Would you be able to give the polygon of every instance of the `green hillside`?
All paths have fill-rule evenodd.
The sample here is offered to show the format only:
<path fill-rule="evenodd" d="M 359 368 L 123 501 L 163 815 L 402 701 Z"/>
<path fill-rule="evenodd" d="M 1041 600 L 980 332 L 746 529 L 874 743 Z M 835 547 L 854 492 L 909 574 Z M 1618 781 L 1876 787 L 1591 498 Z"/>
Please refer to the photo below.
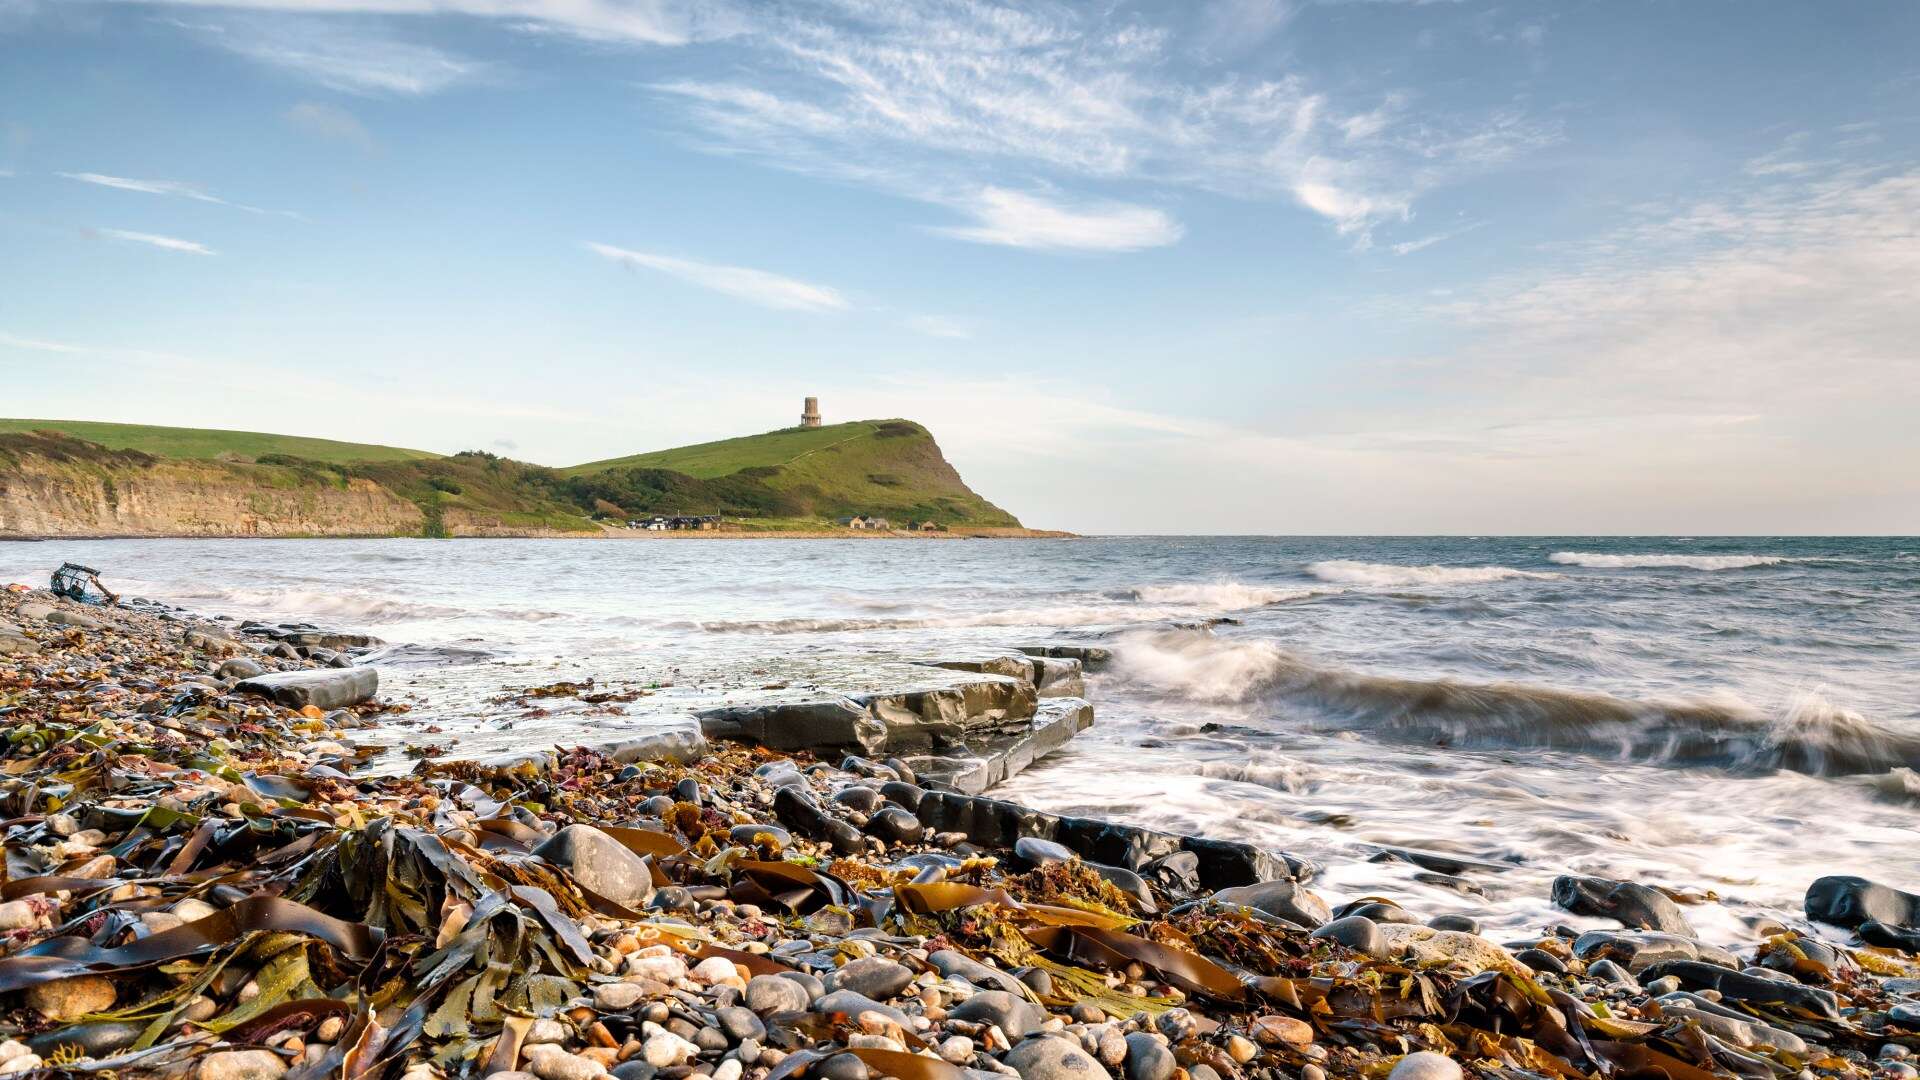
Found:
<path fill-rule="evenodd" d="M 928 519 L 950 525 L 1018 527 L 1017 519 L 968 488 L 925 427 L 907 420 L 858 421 L 820 428 L 796 428 L 584 464 L 559 471 L 581 505 L 607 504 L 631 512 L 637 504 L 652 512 L 689 512 L 702 502 L 730 507 L 709 512 L 795 519 L 830 519 L 854 515 L 881 514 L 901 524 Z M 677 489 L 664 509 L 655 492 L 663 486 Z"/>
<path fill-rule="evenodd" d="M 421 535 L 502 535 L 517 530 L 576 532 L 654 515 L 719 515 L 743 529 L 816 530 L 841 517 L 882 515 L 898 526 L 930 521 L 952 528 L 1018 529 L 1020 522 L 967 487 L 924 426 L 905 420 L 862 421 L 815 429 L 797 428 L 555 469 L 473 451 L 444 456 L 397 448 L 272 434 L 71 421 L 0 420 L 0 494 L 35 484 L 69 508 L 94 505 L 92 530 L 112 527 L 173 528 L 150 520 L 130 524 L 119 509 L 123 495 L 143 511 L 165 504 L 178 520 L 223 536 L 244 529 L 287 529 L 288 506 L 318 512 L 329 501 L 358 509 L 332 511 L 324 524 L 345 534 L 365 535 L 393 529 L 394 513 L 418 517 Z M 301 517 L 298 529 L 309 531 L 316 519 Z"/>
<path fill-rule="evenodd" d="M 253 432 L 80 421 L 0 418 L 0 434 L 23 433 L 38 430 L 55 431 L 115 450 L 135 450 L 163 458 L 193 460 L 251 460 L 270 455 L 283 455 L 323 463 L 380 462 L 434 459 L 438 456 L 427 452 L 379 445 L 351 443 L 326 439 Z"/>
<path fill-rule="evenodd" d="M 875 436 L 884 424 L 908 424 L 904 421 L 859 421 L 816 428 L 795 428 L 643 453 L 578 465 L 560 470 L 563 475 L 574 476 L 620 468 L 662 469 L 707 479 L 729 475 L 748 468 L 784 466 L 805 455 L 813 454 L 843 443 Z M 921 434 L 926 433 L 916 425 L 912 425 Z"/>

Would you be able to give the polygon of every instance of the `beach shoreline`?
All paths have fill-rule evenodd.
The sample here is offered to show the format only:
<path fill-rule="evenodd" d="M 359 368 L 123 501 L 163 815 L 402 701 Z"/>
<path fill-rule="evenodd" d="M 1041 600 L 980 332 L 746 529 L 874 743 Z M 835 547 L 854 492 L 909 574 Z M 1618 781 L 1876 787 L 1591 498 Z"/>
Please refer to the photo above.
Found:
<path fill-rule="evenodd" d="M 747 1080 L 793 1076 L 1222 1078 L 1451 1080 L 1535 1071 L 1631 1070 L 1652 1061 L 1677 1080 L 1818 1059 L 1815 1076 L 1869 1076 L 1886 1046 L 1920 1050 L 1920 1013 L 1895 991 L 1920 989 L 1919 938 L 1897 949 L 1920 899 L 1827 877 L 1808 893 L 1809 914 L 1855 926 L 1872 944 L 1850 949 L 1809 928 L 1769 927 L 1739 953 L 1692 938 L 1672 897 L 1631 883 L 1570 878 L 1565 903 L 1583 914 L 1609 913 L 1623 928 L 1491 942 L 1461 913 L 1422 923 L 1383 897 L 1331 908 L 1311 891 L 1312 864 L 1239 846 L 1063 817 L 929 786 L 899 759 L 833 758 L 720 742 L 539 749 L 491 763 L 423 757 L 408 776 L 362 776 L 354 734 L 401 713 L 354 654 L 376 645 L 358 633 L 205 618 L 176 608 L 84 606 L 38 591 L 0 594 L 0 699 L 8 732 L 9 865 L 29 869 L 8 885 L 0 991 L 19 994 L 33 1023 L 0 1020 L 0 1072 L 62 1067 L 215 1080 L 331 1075 L 371 1038 L 405 1080 L 458 1076 L 583 1080 L 700 1075 Z M 233 966 L 242 978 L 166 981 L 132 956 Z M 495 704 L 502 710 L 603 692 L 589 682 L 518 688 Z M 68 936 L 99 921 L 130 936 L 73 967 Z M 473 1000 L 491 948 L 512 964 L 499 1009 Z M 104 783 L 55 794 L 76 758 L 97 761 Z M 293 953 L 263 953 L 255 928 L 308 943 Z M 156 1000 L 136 1023 L 94 1018 Z M 1450 874 L 1443 856 L 1409 851 L 1399 855 Z M 227 919 L 225 934 L 186 929 L 200 919 Z"/>

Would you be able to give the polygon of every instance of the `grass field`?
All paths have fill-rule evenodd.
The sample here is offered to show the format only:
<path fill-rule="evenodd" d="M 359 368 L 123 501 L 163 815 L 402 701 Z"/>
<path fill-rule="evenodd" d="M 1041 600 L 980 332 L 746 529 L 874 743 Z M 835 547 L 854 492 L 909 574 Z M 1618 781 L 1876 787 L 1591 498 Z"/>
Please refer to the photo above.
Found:
<path fill-rule="evenodd" d="M 330 464 L 369 461 L 384 462 L 433 459 L 440 456 L 417 450 L 306 437 L 223 430 L 79 421 L 0 418 L 0 433 L 54 430 L 113 449 L 131 449 L 170 459 L 252 459 L 271 454 L 282 454 Z"/>
<path fill-rule="evenodd" d="M 746 468 L 783 466 L 799 458 L 851 440 L 874 436 L 886 421 L 858 421 L 817 428 L 796 428 L 596 461 L 561 469 L 563 475 L 583 475 L 615 468 L 641 468 L 664 469 L 706 479 L 730 475 Z"/>

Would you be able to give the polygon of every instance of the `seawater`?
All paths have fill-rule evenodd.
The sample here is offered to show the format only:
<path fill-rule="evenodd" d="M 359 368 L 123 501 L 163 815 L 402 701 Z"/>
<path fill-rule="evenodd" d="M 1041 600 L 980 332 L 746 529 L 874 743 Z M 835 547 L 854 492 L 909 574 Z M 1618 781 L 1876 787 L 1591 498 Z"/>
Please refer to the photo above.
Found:
<path fill-rule="evenodd" d="M 1045 641 L 1090 641 L 1116 650 L 1114 669 L 1091 680 L 1097 726 L 998 793 L 1041 808 L 1247 841 L 1308 856 L 1326 868 L 1314 887 L 1332 901 L 1387 894 L 1421 915 L 1471 911 L 1495 931 L 1584 922 L 1548 905 L 1550 878 L 1565 871 L 1628 878 L 1718 900 L 1686 909 L 1710 938 L 1750 938 L 1743 916 L 1796 917 L 1806 884 L 1823 873 L 1856 873 L 1920 891 L 1920 542 L 1910 538 L 1098 538 L 1056 541 L 332 541 L 160 540 L 0 544 L 0 579 L 41 584 L 62 559 L 98 566 L 115 587 L 205 612 L 367 629 L 392 641 L 476 651 L 485 658 L 388 670 L 386 691 L 416 706 L 387 739 L 453 742 L 460 752 L 537 746 L 678 722 L 702 704 L 899 674 L 895 665 Z M 492 701 L 503 688 L 587 677 L 648 690 L 638 701 L 588 710 L 512 711 Z M 1471 867 L 1445 875 L 1391 854 L 1402 848 L 1449 854 Z"/>

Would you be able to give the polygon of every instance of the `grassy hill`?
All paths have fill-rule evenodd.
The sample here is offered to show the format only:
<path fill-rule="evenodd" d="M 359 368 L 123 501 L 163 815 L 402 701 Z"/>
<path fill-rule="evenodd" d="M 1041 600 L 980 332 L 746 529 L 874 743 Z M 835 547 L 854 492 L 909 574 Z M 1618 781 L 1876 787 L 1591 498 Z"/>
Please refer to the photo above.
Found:
<path fill-rule="evenodd" d="M 717 514 L 756 530 L 818 529 L 833 519 L 857 514 L 886 516 L 898 525 L 931 520 L 953 528 L 1018 529 L 1020 522 L 967 487 L 924 427 L 906 420 L 863 421 L 815 429 L 796 428 L 554 469 L 474 451 L 445 456 L 400 448 L 258 433 L 68 421 L 0 420 L 0 491 L 33 511 L 34 531 L 51 534 L 294 535 L 322 530 L 329 535 L 491 535 L 598 531 L 598 524 L 657 514 Z M 0 513 L 0 533 L 28 531 L 22 512 L 11 527 Z"/>
<path fill-rule="evenodd" d="M 423 460 L 439 457 L 424 451 L 307 437 L 224 430 L 79 421 L 0 418 L 0 434 L 23 433 L 39 430 L 55 431 L 114 450 L 133 450 L 168 459 L 203 460 L 253 460 L 270 455 L 285 455 L 323 463 Z"/>

